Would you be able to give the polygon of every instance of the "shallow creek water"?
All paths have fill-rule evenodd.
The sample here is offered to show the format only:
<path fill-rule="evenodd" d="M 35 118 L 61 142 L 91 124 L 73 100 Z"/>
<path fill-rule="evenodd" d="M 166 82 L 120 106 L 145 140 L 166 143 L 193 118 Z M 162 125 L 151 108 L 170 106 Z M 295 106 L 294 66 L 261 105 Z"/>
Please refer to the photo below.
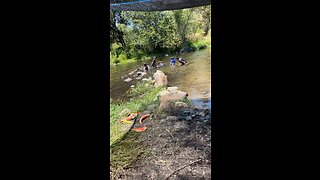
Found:
<path fill-rule="evenodd" d="M 167 75 L 168 79 L 168 86 L 175 86 L 179 87 L 179 89 L 188 93 L 188 98 L 191 99 L 194 105 L 199 108 L 211 108 L 211 47 L 203 50 L 187 53 L 178 54 L 172 56 L 177 57 L 181 57 L 187 60 L 189 64 L 186 66 L 177 66 L 173 69 L 170 65 L 170 56 L 166 57 L 159 57 L 156 59 L 165 62 L 165 66 L 156 69 L 152 69 L 144 78 L 152 77 L 152 74 L 158 69 L 162 71 Z M 113 101 L 125 101 L 129 99 L 126 97 L 126 93 L 130 88 L 130 86 L 142 80 L 137 80 L 133 78 L 133 80 L 129 82 L 124 81 L 127 77 L 130 72 L 140 67 L 144 63 L 136 62 L 125 65 L 111 66 L 110 69 L 110 94 Z M 151 62 L 147 63 L 150 64 Z"/>

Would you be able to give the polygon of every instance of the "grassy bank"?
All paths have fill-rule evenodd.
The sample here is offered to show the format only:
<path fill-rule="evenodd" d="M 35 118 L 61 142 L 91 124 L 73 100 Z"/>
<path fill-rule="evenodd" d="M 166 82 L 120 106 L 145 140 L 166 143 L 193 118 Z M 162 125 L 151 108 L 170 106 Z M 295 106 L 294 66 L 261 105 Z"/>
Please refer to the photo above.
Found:
<path fill-rule="evenodd" d="M 118 123 L 119 115 L 119 113 L 125 109 L 129 109 L 132 112 L 138 112 L 136 111 L 142 112 L 146 110 L 149 105 L 153 103 L 157 103 L 158 100 L 155 99 L 157 94 L 163 89 L 161 88 L 154 88 L 151 82 L 147 82 L 145 83 L 138 83 L 135 87 L 131 89 L 129 93 L 131 97 L 133 97 L 129 102 L 125 102 L 120 104 L 116 104 L 111 101 L 110 108 L 110 145 L 114 144 L 117 140 L 121 139 L 124 133 L 121 129 Z"/>
<path fill-rule="evenodd" d="M 118 123 L 119 115 L 118 115 L 123 109 L 128 109 L 132 112 L 141 112 L 145 111 L 150 104 L 159 104 L 159 100 L 155 97 L 163 88 L 154 88 L 151 82 L 147 82 L 143 83 L 137 83 L 136 87 L 132 88 L 129 94 L 133 98 L 128 102 L 120 104 L 114 104 L 111 100 L 110 107 L 110 162 L 111 176 L 113 176 L 124 168 L 130 165 L 139 156 L 148 154 L 148 151 L 142 149 L 139 145 L 139 141 L 137 140 L 140 134 L 132 131 L 126 132 L 123 131 Z"/>
<path fill-rule="evenodd" d="M 121 54 L 117 59 L 115 55 L 111 55 L 110 53 L 110 64 L 126 64 L 134 62 L 150 62 L 153 58 L 154 57 L 162 57 L 166 54 L 164 53 L 152 53 L 154 54 L 143 55 L 142 57 L 136 58 L 138 57 L 128 58 L 126 55 L 122 54 Z"/>

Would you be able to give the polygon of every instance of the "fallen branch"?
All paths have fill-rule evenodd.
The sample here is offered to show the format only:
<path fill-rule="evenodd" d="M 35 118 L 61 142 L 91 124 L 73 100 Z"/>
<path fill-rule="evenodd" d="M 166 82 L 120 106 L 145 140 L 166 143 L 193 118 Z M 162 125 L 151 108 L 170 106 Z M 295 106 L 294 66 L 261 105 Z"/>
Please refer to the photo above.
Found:
<path fill-rule="evenodd" d="M 174 141 L 175 139 L 171 133 L 170 133 L 168 129 L 165 129 L 169 134 L 172 138 Z"/>
<path fill-rule="evenodd" d="M 188 166 L 197 162 L 201 161 L 201 159 L 197 159 L 199 160 L 194 161 L 179 168 L 174 171 L 168 176 L 164 179 L 166 180 L 170 177 L 176 172 Z"/>

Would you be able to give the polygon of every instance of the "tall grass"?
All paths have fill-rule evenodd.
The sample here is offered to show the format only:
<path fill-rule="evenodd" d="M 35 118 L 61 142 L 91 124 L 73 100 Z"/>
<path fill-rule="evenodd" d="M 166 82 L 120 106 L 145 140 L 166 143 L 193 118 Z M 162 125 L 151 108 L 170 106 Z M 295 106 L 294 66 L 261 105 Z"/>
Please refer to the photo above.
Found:
<path fill-rule="evenodd" d="M 145 111 L 150 104 L 154 104 L 158 103 L 158 99 L 156 99 L 157 94 L 163 89 L 160 87 L 156 88 L 149 82 L 145 82 L 147 83 L 140 83 L 129 92 L 129 93 L 133 98 L 129 102 L 125 102 L 120 104 L 116 104 L 111 102 L 110 107 L 110 145 L 114 144 L 117 141 L 122 138 L 122 136 L 127 132 L 123 132 L 120 125 L 118 124 L 119 114 L 119 113 L 125 109 L 129 109 L 132 112 L 141 112 Z"/>

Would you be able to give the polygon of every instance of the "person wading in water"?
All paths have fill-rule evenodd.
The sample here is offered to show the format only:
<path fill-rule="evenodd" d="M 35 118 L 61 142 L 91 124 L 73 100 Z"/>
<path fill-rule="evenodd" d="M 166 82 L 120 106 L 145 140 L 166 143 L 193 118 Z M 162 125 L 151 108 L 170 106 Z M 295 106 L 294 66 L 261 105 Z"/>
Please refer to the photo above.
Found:
<path fill-rule="evenodd" d="M 144 71 L 147 72 L 149 68 L 148 68 L 147 64 L 144 64 Z"/>
<path fill-rule="evenodd" d="M 174 57 L 171 57 L 171 63 L 170 63 L 173 68 L 175 68 L 176 61 Z"/>
<path fill-rule="evenodd" d="M 155 56 L 152 62 L 151 67 L 157 67 L 156 62 L 156 58 Z"/>
<path fill-rule="evenodd" d="M 181 66 L 187 64 L 187 61 L 182 58 L 178 58 L 177 56 L 178 62 L 179 62 Z"/>

